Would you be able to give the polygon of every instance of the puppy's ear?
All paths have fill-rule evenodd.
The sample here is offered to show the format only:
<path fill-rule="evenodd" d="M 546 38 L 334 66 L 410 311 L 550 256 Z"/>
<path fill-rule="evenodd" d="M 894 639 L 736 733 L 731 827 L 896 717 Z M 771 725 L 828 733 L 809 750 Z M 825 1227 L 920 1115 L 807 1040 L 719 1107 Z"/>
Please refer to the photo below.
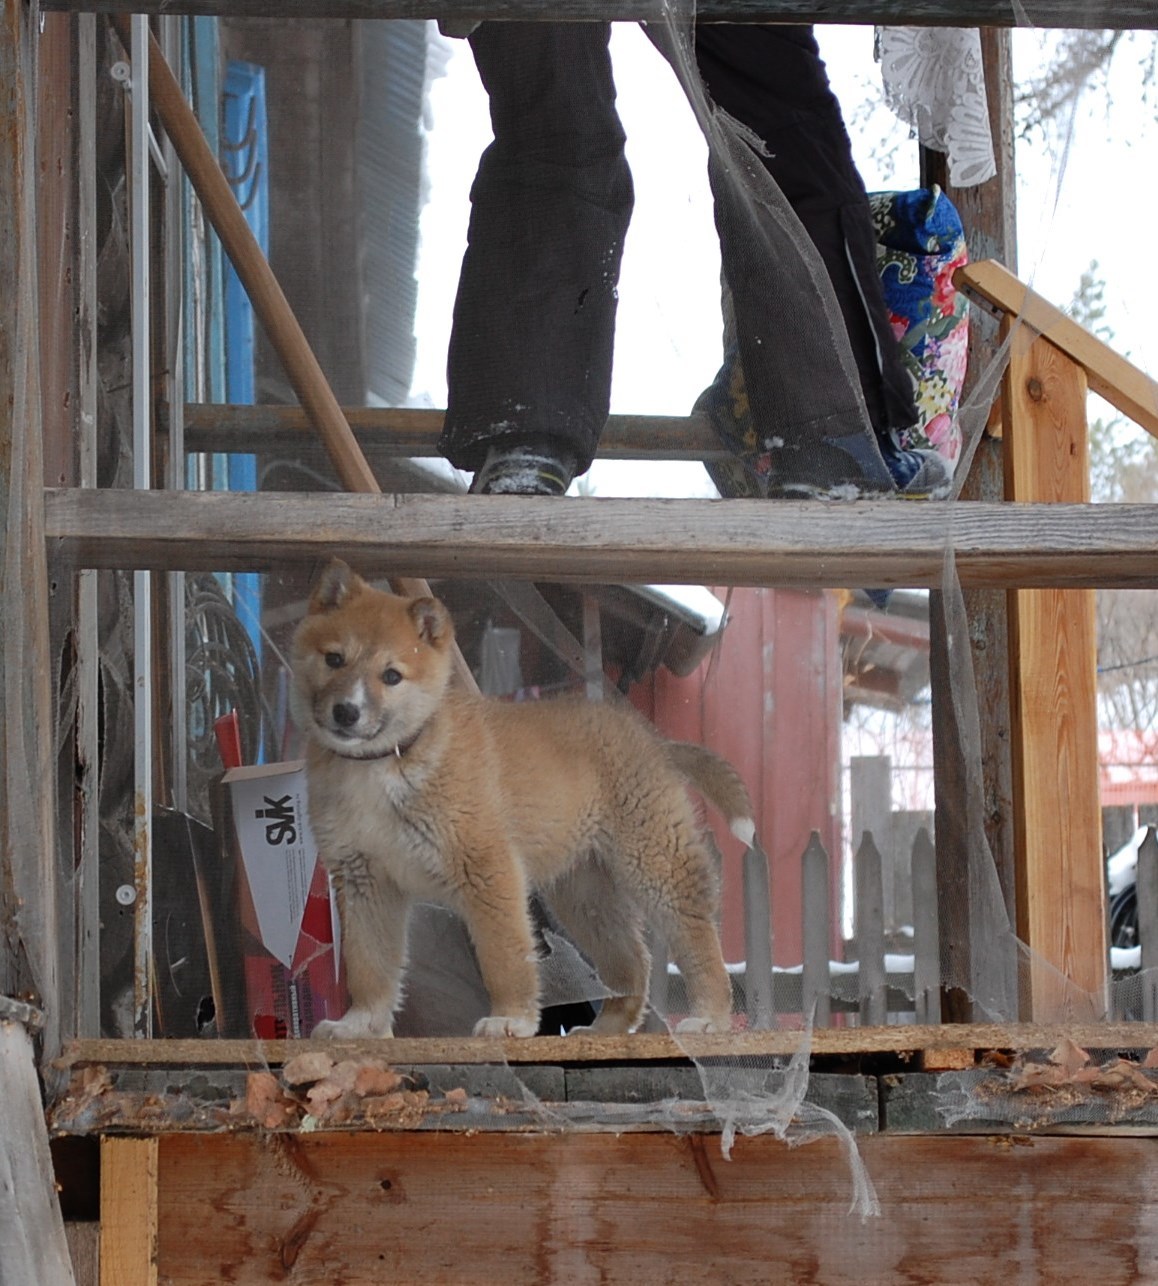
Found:
<path fill-rule="evenodd" d="M 453 622 L 447 609 L 440 601 L 429 597 L 423 597 L 411 601 L 409 612 L 421 638 L 433 647 L 445 646 L 454 637 Z"/>
<path fill-rule="evenodd" d="M 311 596 L 309 607 L 310 613 L 318 613 L 335 609 L 348 599 L 350 595 L 363 585 L 361 578 L 341 559 L 333 558 L 323 571 Z"/>

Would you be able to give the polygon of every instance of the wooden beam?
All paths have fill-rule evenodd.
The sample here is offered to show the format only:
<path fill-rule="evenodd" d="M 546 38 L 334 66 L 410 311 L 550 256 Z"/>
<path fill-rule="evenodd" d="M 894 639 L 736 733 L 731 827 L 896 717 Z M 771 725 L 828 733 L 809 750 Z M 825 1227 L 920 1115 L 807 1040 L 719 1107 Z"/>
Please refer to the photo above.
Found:
<path fill-rule="evenodd" d="M 1153 1279 L 1155 1262 L 1151 1231 L 1158 1219 L 1158 1156 L 1150 1139 L 932 1136 L 880 1136 L 860 1138 L 856 1146 L 881 1217 L 849 1214 L 855 1190 L 849 1157 L 834 1137 L 792 1148 L 774 1137 L 737 1138 L 729 1160 L 722 1157 L 718 1136 L 643 1133 L 615 1135 L 571 1134 L 399 1134 L 303 1135 L 292 1139 L 227 1136 L 167 1136 L 160 1142 L 159 1261 L 162 1278 L 173 1285 L 227 1281 L 528 1283 L 597 1281 L 849 1283 L 911 1281 L 978 1284 L 1012 1280 L 1042 1282 L 1121 1282 Z"/>
<path fill-rule="evenodd" d="M 1042 1022 L 1103 1016 L 1106 1001 L 1107 953 L 1097 747 L 1095 604 L 1093 590 L 1016 590 L 1010 594 L 1011 715 L 1018 937 L 1031 949 L 1023 980 L 1024 1015 Z M 1007 495 L 1011 501 L 1089 501 L 1089 453 L 1085 410 L 1086 382 L 1082 369 L 1050 342 L 1024 327 L 1014 327 L 1005 390 L 1005 459 Z"/>
<path fill-rule="evenodd" d="M 312 442 L 312 426 L 304 410 L 294 406 L 189 404 L 184 409 L 185 449 L 189 452 L 235 452 L 300 455 Z M 704 416 L 612 415 L 598 443 L 600 459 L 702 460 L 728 457 L 729 453 Z M 441 457 L 437 444 L 445 413 L 427 409 L 344 407 L 343 413 L 367 457 Z"/>
<path fill-rule="evenodd" d="M 316 564 L 335 554 L 374 574 L 593 581 L 753 585 L 937 587 L 943 581 L 945 549 L 951 544 L 962 585 L 1158 587 L 1158 525 L 1150 505 L 1032 505 L 880 501 L 855 503 L 614 499 L 482 496 L 149 492 L 49 488 L 45 495 L 49 552 L 62 566 L 175 570 L 266 570 Z"/>
<path fill-rule="evenodd" d="M 1121 29 L 1158 29 L 1158 4 L 1153 0 L 1115 0 L 1112 7 L 1092 5 L 1085 0 L 926 0 L 843 0 L 829 5 L 817 0 L 698 0 L 695 16 L 702 21 L 745 22 L 824 23 L 1009 27 L 1022 26 L 1102 29 L 1109 23 Z M 660 20 L 669 11 L 661 0 L 525 0 L 227 0 L 42 0 L 41 8 L 52 10 L 163 14 L 198 13 L 243 19 L 253 17 L 410 19 L 596 21 Z"/>
<path fill-rule="evenodd" d="M 738 1032 L 725 1035 L 681 1036 L 678 1042 L 667 1034 L 640 1033 L 624 1036 L 575 1035 L 494 1041 L 470 1037 L 401 1038 L 350 1042 L 225 1040 L 81 1040 L 66 1046 L 59 1063 L 65 1069 L 85 1066 L 175 1068 L 219 1067 L 272 1068 L 307 1050 L 327 1051 L 335 1058 L 386 1059 L 395 1065 L 639 1063 L 703 1057 L 749 1058 L 791 1056 L 806 1046 L 814 1057 L 837 1057 L 947 1049 L 996 1050 L 1052 1050 L 1068 1039 L 1086 1049 L 1147 1050 L 1158 1046 L 1158 1023 L 1109 1023 L 1056 1025 L 947 1023 L 933 1026 L 895 1025 L 872 1028 L 818 1028 L 809 1033 L 783 1030 Z"/>
<path fill-rule="evenodd" d="M 959 268 L 954 278 L 959 286 L 1011 317 L 1015 317 L 1034 332 L 1044 337 L 1085 371 L 1089 387 L 1154 436 L 1158 436 L 1158 383 L 1028 287 L 998 262 L 982 261 Z"/>
<path fill-rule="evenodd" d="M 102 1138 L 100 1146 L 100 1286 L 155 1286 L 158 1281 L 158 1174 L 159 1140 L 155 1138 Z M 211 1246 L 216 1238 L 216 1229 L 205 1226 L 203 1210 L 200 1243 Z"/>

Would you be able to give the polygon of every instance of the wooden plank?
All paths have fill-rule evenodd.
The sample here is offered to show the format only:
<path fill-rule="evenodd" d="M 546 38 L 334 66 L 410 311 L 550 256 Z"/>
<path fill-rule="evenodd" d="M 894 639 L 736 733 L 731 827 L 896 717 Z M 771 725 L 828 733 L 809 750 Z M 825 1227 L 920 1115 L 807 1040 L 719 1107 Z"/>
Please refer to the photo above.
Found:
<path fill-rule="evenodd" d="M 300 407 L 273 405 L 249 406 L 195 403 L 185 406 L 185 447 L 188 452 L 251 452 L 299 456 L 313 444 L 313 432 L 308 416 Z M 704 416 L 611 415 L 601 436 L 598 455 L 602 459 L 627 459 L 698 460 L 726 458 L 729 453 Z M 343 414 L 371 465 L 376 459 L 442 457 L 437 445 L 444 419 L 444 411 L 416 408 L 387 408 L 343 406 Z"/>
<path fill-rule="evenodd" d="M 15 1283 L 35 1283 L 39 1286 L 71 1286 L 72 1276 L 69 1253 L 56 1192 L 32 1041 L 22 1024 L 0 1021 L 0 1174 L 0 1281 Z"/>
<path fill-rule="evenodd" d="M 1031 950 L 1023 991 L 1030 1007 L 1025 1016 L 1044 1022 L 1104 1014 L 1107 958 L 1097 744 L 1095 603 L 1092 590 L 1013 590 L 1010 598 L 1012 753 L 1014 792 L 1014 829 L 1018 862 L 1018 936 Z M 1005 396 L 1006 415 L 1005 454 L 1007 496 L 1011 501 L 1089 501 L 1089 454 L 1085 412 L 1086 382 L 1081 369 L 1065 354 L 1024 327 L 1013 330 Z"/>
<path fill-rule="evenodd" d="M 1127 1282 L 1155 1280 L 1158 1262 L 1153 1231 L 1158 1216 L 1158 1155 L 1148 1139 L 953 1137 L 866 1137 L 857 1146 L 879 1203 L 880 1218 L 850 1217 L 851 1171 L 841 1145 L 831 1137 L 794 1149 L 772 1137 L 738 1138 L 726 1163 L 715 1138 L 661 1134 L 589 1135 L 305 1135 L 293 1140 L 168 1136 L 161 1144 L 159 1263 L 166 1282 L 367 1281 L 521 1283 L 608 1281 L 823 1283 L 827 1286 L 909 1281 L 988 1285 L 996 1281 Z"/>
<path fill-rule="evenodd" d="M 61 565 L 79 567 L 145 567 L 164 570 L 266 570 L 315 565 L 332 554 L 346 558 L 367 573 L 550 580 L 800 586 L 939 586 L 944 576 L 944 546 L 951 541 L 962 585 L 1158 587 L 1158 528 L 1150 505 L 1041 505 L 872 502 L 854 503 L 600 499 L 561 500 L 547 497 L 162 492 L 50 489 L 45 494 L 48 548 Z"/>
<path fill-rule="evenodd" d="M 1153 0 L 1115 0 L 1112 8 L 1088 4 L 1085 0 L 1035 0 L 1028 8 L 1015 0 L 843 0 L 828 6 L 816 0 L 698 0 L 695 13 L 699 20 L 737 22 L 837 23 L 1012 27 L 1031 23 L 1039 27 L 1103 28 L 1109 22 L 1120 28 L 1158 29 L 1158 4 Z M 299 18 L 453 18 L 459 20 L 619 20 L 660 20 L 670 10 L 659 0 L 552 0 L 549 5 L 540 0 L 276 0 L 45 0 L 42 9 L 120 13 L 137 12 L 153 14 L 201 13 L 241 19 L 256 17 Z"/>
<path fill-rule="evenodd" d="M 101 1225 L 100 1254 L 100 1286 L 155 1286 L 158 1280 L 158 1175 L 159 1141 L 155 1138 L 118 1138 L 101 1139 L 100 1180 Z M 206 1236 L 205 1213 L 203 1209 L 198 1241 L 204 1245 L 213 1245 L 218 1229 L 213 1228 L 213 1236 Z M 166 1281 L 173 1280 L 167 1271 Z"/>
<path fill-rule="evenodd" d="M 99 1242 L 100 1230 L 99 1223 L 92 1221 L 67 1221 L 65 1225 L 65 1233 L 71 1258 L 72 1268 L 76 1286 L 99 1286 Z"/>
<path fill-rule="evenodd" d="M 638 1033 L 630 1036 L 577 1035 L 493 1041 L 465 1037 L 401 1038 L 355 1042 L 223 1040 L 88 1040 L 69 1043 L 58 1063 L 63 1068 L 100 1065 L 131 1067 L 277 1067 L 301 1052 L 322 1049 L 336 1058 L 386 1058 L 395 1065 L 512 1063 L 517 1064 L 641 1062 L 706 1057 L 753 1058 L 796 1054 L 806 1038 L 800 1031 L 767 1031 L 681 1037 L 678 1042 L 667 1034 Z M 1087 1049 L 1150 1049 L 1158 1046 L 1158 1023 L 1090 1023 L 1061 1025 L 948 1023 L 934 1026 L 901 1026 L 816 1029 L 809 1038 L 811 1054 L 819 1057 L 941 1049 L 1010 1050 L 1051 1050 L 1067 1039 Z"/>
<path fill-rule="evenodd" d="M 999 263 L 990 260 L 973 263 L 958 270 L 955 279 L 958 285 L 1012 317 L 1016 317 L 1039 335 L 1043 336 L 1085 370 L 1090 388 L 1154 436 L 1158 436 L 1158 383 L 1028 287 Z"/>

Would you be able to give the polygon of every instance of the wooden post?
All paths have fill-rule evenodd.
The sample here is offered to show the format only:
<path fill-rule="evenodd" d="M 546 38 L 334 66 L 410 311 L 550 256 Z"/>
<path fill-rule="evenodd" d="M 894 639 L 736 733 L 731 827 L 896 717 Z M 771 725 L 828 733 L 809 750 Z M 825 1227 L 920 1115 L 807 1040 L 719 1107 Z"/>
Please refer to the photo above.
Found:
<path fill-rule="evenodd" d="M 949 664 L 949 632 L 956 596 L 939 589 L 930 595 L 930 664 L 933 693 L 933 719 L 938 899 L 950 970 L 944 999 L 946 1021 L 970 1021 L 977 1017 L 976 995 L 994 996 L 1012 990 L 1002 976 L 1014 972 L 1001 960 L 986 959 L 969 912 L 967 860 L 986 860 L 973 830 L 980 826 L 996 869 L 1010 923 L 1014 918 L 1014 848 L 1011 822 L 1012 774 L 1009 753 L 1008 633 L 1006 595 L 995 589 L 965 588 L 962 595 L 968 638 L 955 641 L 967 646 L 973 670 L 981 761 L 976 766 L 981 798 L 969 801 L 964 798 L 966 783 L 975 779 L 961 759 L 968 745 L 952 697 L 953 674 Z M 994 259 L 1016 272 L 1016 219 L 1011 36 L 1009 32 L 986 26 L 980 30 L 983 66 L 997 174 L 981 185 L 956 189 L 949 181 L 945 156 L 922 152 L 922 181 L 939 183 L 961 214 L 971 260 Z M 976 308 L 971 318 L 963 424 L 980 435 L 960 500 L 995 501 L 1003 496 L 1002 443 L 981 426 L 989 418 L 988 393 L 978 401 L 979 388 L 988 389 L 991 363 L 999 359 L 997 324 Z"/>
<path fill-rule="evenodd" d="M 1032 951 L 1022 982 L 1024 1018 L 1039 1022 L 1082 1020 L 1105 1015 L 1107 958 L 1097 752 L 1095 591 L 1038 589 L 1009 591 L 1011 716 L 1018 935 Z M 1006 499 L 1018 501 L 1089 502 L 1090 494 L 1085 372 L 1033 328 L 1031 318 L 1004 324 L 1012 339 L 1004 393 Z"/>
<path fill-rule="evenodd" d="M 158 1211 L 158 1138 L 105 1137 L 100 1143 L 100 1286 L 156 1286 L 158 1279 L 157 1259 Z"/>
<path fill-rule="evenodd" d="M 5 4 L 0 17 L 0 101 L 6 104 L 5 128 L 0 131 L 0 415 L 0 533 L 4 563 L 0 601 L 0 699 L 0 883 L 6 891 L 0 907 L 0 993 L 36 995 L 45 1012 L 44 1053 L 53 1058 L 60 1045 L 59 958 L 60 933 L 55 839 L 54 754 L 50 713 L 54 708 L 48 620 L 48 587 L 44 529 L 44 479 L 35 190 L 33 85 L 37 37 L 25 4 Z"/>

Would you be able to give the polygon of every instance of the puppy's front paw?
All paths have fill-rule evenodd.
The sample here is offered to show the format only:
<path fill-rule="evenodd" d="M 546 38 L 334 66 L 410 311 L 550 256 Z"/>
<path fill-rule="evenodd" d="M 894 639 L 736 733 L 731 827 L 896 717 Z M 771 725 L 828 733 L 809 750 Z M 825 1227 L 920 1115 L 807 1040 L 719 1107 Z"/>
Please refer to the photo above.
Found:
<path fill-rule="evenodd" d="M 318 1023 L 313 1030 L 312 1037 L 317 1039 L 348 1040 L 367 1038 L 392 1038 L 392 1021 L 388 1018 L 383 1019 L 366 1010 L 351 1009 L 339 1020 L 324 1020 Z"/>
<path fill-rule="evenodd" d="M 538 1029 L 538 1021 L 532 1018 L 509 1016 L 491 1016 L 479 1020 L 474 1027 L 474 1035 L 489 1038 L 522 1037 L 530 1037 L 535 1035 Z"/>
<path fill-rule="evenodd" d="M 727 1032 L 731 1027 L 711 1019 L 703 1017 L 685 1017 L 675 1026 L 675 1034 L 715 1034 Z"/>

